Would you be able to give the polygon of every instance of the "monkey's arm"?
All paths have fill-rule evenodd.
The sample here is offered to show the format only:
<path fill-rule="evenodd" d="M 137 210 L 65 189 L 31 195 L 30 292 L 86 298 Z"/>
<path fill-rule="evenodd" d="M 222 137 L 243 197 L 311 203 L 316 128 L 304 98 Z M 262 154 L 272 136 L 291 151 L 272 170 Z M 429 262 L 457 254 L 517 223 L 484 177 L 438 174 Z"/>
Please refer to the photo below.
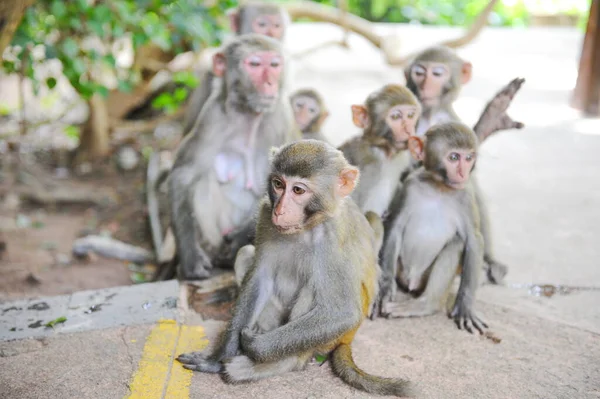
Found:
<path fill-rule="evenodd" d="M 243 328 L 241 335 L 241 344 L 245 354 L 254 359 L 261 362 L 277 360 L 288 356 L 313 350 L 318 347 L 329 343 L 340 337 L 344 333 L 356 327 L 360 323 L 362 316 L 360 304 L 354 304 L 348 300 L 348 293 L 351 292 L 351 287 L 347 287 L 338 281 L 325 282 L 325 278 L 319 282 L 319 286 L 315 290 L 315 305 L 308 313 L 277 328 L 263 334 L 255 334 L 250 328 Z M 319 295 L 319 289 L 327 293 L 326 297 Z"/>
<path fill-rule="evenodd" d="M 465 328 L 468 332 L 472 333 L 474 327 L 483 335 L 483 328 L 489 327 L 476 314 L 474 310 L 475 293 L 478 286 L 478 275 L 483 263 L 482 238 L 475 220 L 471 219 L 467 224 L 466 229 L 465 246 L 462 258 L 462 266 L 461 279 L 455 303 L 452 311 L 450 315 L 453 318 L 459 329 Z M 476 205 L 474 203 L 473 208 L 473 213 L 478 212 Z M 477 214 L 472 216 L 477 219 Z"/>
<path fill-rule="evenodd" d="M 506 112 L 507 109 L 517 92 L 521 87 L 525 80 L 524 78 L 515 78 L 507 85 L 497 93 L 487 105 L 473 129 L 477 136 L 480 144 L 489 136 L 499 131 L 515 128 L 520 129 L 524 127 L 524 123 L 514 121 Z"/>
<path fill-rule="evenodd" d="M 240 332 L 245 327 L 249 325 L 263 309 L 268 299 L 272 293 L 272 280 L 267 274 L 265 269 L 257 267 L 252 267 L 243 281 L 240 293 L 235 304 L 232 318 L 227 326 L 215 351 L 212 355 L 207 356 L 200 352 L 193 352 L 179 355 L 177 360 L 184 364 L 184 367 L 191 370 L 216 373 L 222 371 L 222 366 L 221 362 L 225 359 L 238 355 L 240 350 Z"/>
<path fill-rule="evenodd" d="M 184 127 L 183 132 L 183 137 L 189 134 L 194 126 L 198 116 L 207 100 L 210 96 L 212 92 L 214 81 L 216 80 L 214 74 L 210 71 L 206 71 L 201 78 L 200 85 L 192 92 L 184 116 L 183 123 Z"/>

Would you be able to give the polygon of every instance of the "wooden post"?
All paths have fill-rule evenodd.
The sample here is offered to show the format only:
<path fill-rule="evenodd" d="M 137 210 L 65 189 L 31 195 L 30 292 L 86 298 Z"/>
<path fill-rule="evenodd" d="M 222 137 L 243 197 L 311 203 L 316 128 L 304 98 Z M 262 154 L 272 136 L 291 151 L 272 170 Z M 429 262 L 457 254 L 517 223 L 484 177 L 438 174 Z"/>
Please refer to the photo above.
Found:
<path fill-rule="evenodd" d="M 582 111 L 585 116 L 600 116 L 600 0 L 592 0 L 580 60 L 577 80 L 572 99 L 571 106 Z"/>

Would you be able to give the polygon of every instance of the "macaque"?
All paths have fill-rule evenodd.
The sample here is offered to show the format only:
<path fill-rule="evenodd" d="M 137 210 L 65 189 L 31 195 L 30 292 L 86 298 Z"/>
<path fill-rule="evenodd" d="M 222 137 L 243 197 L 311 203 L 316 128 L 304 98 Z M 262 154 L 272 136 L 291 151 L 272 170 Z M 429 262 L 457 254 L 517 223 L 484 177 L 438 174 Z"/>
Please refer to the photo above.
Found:
<path fill-rule="evenodd" d="M 280 43 L 263 35 L 248 34 L 231 41 L 223 50 L 214 56 L 213 73 L 223 81 L 219 91 L 210 96 L 198 119 L 193 132 L 180 143 L 168 180 L 171 211 L 171 225 L 175 238 L 176 248 L 179 259 L 179 277 L 185 279 L 207 278 L 213 265 L 212 260 L 219 255 L 225 242 L 224 236 L 230 237 L 232 232 L 245 231 L 244 226 L 250 222 L 260 199 L 264 192 L 268 168 L 268 152 L 271 147 L 281 145 L 299 139 L 295 134 L 288 101 L 282 94 L 284 61 Z M 239 246 L 245 245 L 244 236 L 239 239 Z M 238 248 L 228 248 L 235 254 Z"/>
<path fill-rule="evenodd" d="M 462 86 L 470 81 L 472 76 L 472 64 L 462 59 L 451 49 L 441 46 L 437 46 L 426 50 L 419 54 L 405 70 L 406 84 L 419 100 L 422 106 L 422 115 L 417 124 L 417 135 L 421 136 L 432 126 L 442 122 L 455 121 L 460 122 L 460 119 L 454 110 L 453 103 L 457 98 Z M 501 90 L 487 105 L 473 129 L 480 143 L 495 132 L 513 128 L 520 129 L 524 127 L 523 123 L 514 121 L 506 112 L 514 96 L 525 81 L 521 78 L 516 78 Z M 476 181 L 472 179 L 480 214 L 481 228 L 484 239 L 484 252 L 485 268 L 488 280 L 494 283 L 500 283 L 508 271 L 508 267 L 495 259 L 492 253 L 492 243 L 486 206 Z"/>
<path fill-rule="evenodd" d="M 463 85 L 467 84 L 472 79 L 472 64 L 462 59 L 452 49 L 442 46 L 437 46 L 428 49 L 419 54 L 407 67 L 404 72 L 407 86 L 419 100 L 422 106 L 422 114 L 417 126 L 417 135 L 421 136 L 432 126 L 438 123 L 460 120 L 453 107 L 453 103 L 457 98 Z M 524 81 L 521 77 L 514 79 L 495 96 L 486 107 L 474 129 L 480 143 L 486 138 L 496 131 L 514 128 L 520 129 L 524 127 L 523 123 L 514 121 L 505 113 L 508 106 Z"/>
<path fill-rule="evenodd" d="M 359 369 L 352 358 L 351 343 L 376 296 L 378 273 L 376 239 L 367 219 L 349 196 L 359 179 L 359 170 L 347 162 L 342 153 L 327 143 L 316 140 L 302 140 L 274 150 L 266 195 L 261 202 L 257 223 L 255 247 L 246 247 L 239 251 L 244 263 L 251 262 L 249 269 L 242 272 L 240 293 L 234 306 L 233 315 L 214 353 L 209 356 L 199 352 L 178 355 L 178 359 L 187 369 L 222 374 L 226 383 L 253 381 L 305 368 L 314 354 L 330 354 L 333 371 L 349 385 L 367 392 L 407 396 L 411 393 L 409 381 L 372 376 Z"/>
<path fill-rule="evenodd" d="M 371 211 L 382 217 L 387 211 L 397 187 L 402 173 L 410 164 L 410 155 L 407 150 L 407 140 L 415 134 L 415 127 L 420 115 L 421 108 L 415 96 L 405 87 L 394 84 L 389 84 L 369 95 L 364 105 L 352 105 L 353 122 L 356 126 L 363 129 L 362 135 L 353 138 L 342 145 L 340 149 L 351 164 L 356 166 L 361 170 L 362 179 L 352 196 L 359 207 L 363 212 Z"/>
<path fill-rule="evenodd" d="M 283 8 L 273 3 L 249 2 L 227 12 L 229 18 L 231 31 L 237 36 L 250 33 L 254 33 L 271 37 L 279 41 L 284 41 L 285 32 L 290 20 L 289 16 Z M 192 93 L 188 102 L 183 122 L 184 127 L 183 131 L 183 135 L 190 133 L 196 120 L 208 98 L 213 91 L 217 90 L 222 81 L 209 70 L 200 71 L 200 84 Z"/>
<path fill-rule="evenodd" d="M 477 138 L 472 129 L 458 122 L 447 122 L 431 127 L 424 136 L 424 142 L 418 137 L 410 137 L 409 148 L 414 158 L 422 163 L 421 167 L 410 174 L 402 186 L 400 211 L 391 222 L 382 253 L 381 312 L 388 317 L 404 317 L 427 316 L 445 309 L 449 289 L 459 267 L 461 281 L 453 308 L 450 314 L 459 328 L 463 328 L 472 333 L 474 328 L 482 334 L 487 325 L 474 312 L 475 292 L 478 286 L 478 276 L 483 264 L 483 245 L 479 222 L 479 213 L 470 177 L 477 158 Z M 397 286 L 415 297 L 401 302 L 394 302 Z"/>
<path fill-rule="evenodd" d="M 296 123 L 301 132 L 304 139 L 315 139 L 327 142 L 327 140 L 321 131 L 323 123 L 329 115 L 321 96 L 316 90 L 310 89 L 299 89 L 291 95 L 290 100 Z"/>

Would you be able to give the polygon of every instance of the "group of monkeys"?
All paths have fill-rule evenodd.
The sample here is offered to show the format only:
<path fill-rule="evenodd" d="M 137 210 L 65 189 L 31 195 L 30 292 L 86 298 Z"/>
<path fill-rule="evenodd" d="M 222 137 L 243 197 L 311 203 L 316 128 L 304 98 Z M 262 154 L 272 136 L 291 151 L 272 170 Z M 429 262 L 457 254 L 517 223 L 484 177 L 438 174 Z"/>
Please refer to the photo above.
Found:
<path fill-rule="evenodd" d="M 227 382 L 251 381 L 303 368 L 317 354 L 330 354 L 333 371 L 351 386 L 372 393 L 405 396 L 415 395 L 407 380 L 377 377 L 360 370 L 353 361 L 350 344 L 364 318 L 426 316 L 445 309 L 452 280 L 460 272 L 460 285 L 450 316 L 460 328 L 482 332 L 488 326 L 477 315 L 473 306 L 482 268 L 491 282 L 500 282 L 508 268 L 493 258 L 485 207 L 472 174 L 480 143 L 496 131 L 524 126 L 510 118 L 505 111 L 524 80 L 514 79 L 494 97 L 473 129 L 461 123 L 452 106 L 463 84 L 471 79 L 472 66 L 446 47 L 433 47 L 419 54 L 405 70 L 406 85 L 388 84 L 369 95 L 364 104 L 351 106 L 353 122 L 363 132 L 335 149 L 320 130 L 328 114 L 322 97 L 314 90 L 300 90 L 288 96 L 285 83 L 288 57 L 281 44 L 289 18 L 277 4 L 248 3 L 229 13 L 235 37 L 214 54 L 212 70 L 203 72 L 202 84 L 192 93 L 184 123 L 186 130 L 167 178 L 172 230 L 175 238 L 179 279 L 209 278 L 213 266 L 233 265 L 240 290 L 231 318 L 212 355 L 196 352 L 179 355 L 178 360 L 188 369 L 221 374 Z"/>

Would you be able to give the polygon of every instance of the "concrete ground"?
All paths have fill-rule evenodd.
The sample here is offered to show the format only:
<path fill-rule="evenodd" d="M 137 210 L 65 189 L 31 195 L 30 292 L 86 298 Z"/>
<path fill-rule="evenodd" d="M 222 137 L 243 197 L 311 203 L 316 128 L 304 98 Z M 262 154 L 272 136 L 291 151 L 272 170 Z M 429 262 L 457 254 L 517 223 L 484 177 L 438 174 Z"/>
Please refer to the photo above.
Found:
<path fill-rule="evenodd" d="M 525 130 L 504 132 L 486 141 L 481 150 L 477 175 L 488 202 L 497 257 L 511 267 L 504 286 L 484 286 L 478 293 L 477 309 L 490 326 L 491 336 L 480 338 L 459 330 L 443 315 L 415 319 L 365 321 L 353 345 L 356 363 L 370 373 L 413 380 L 425 398 L 600 398 L 600 244 L 600 119 L 584 119 L 567 105 L 575 82 L 582 34 L 574 29 L 487 30 L 473 43 L 458 52 L 474 64 L 474 76 L 457 103 L 457 110 L 467 123 L 473 123 L 490 97 L 513 77 L 522 76 L 527 80 L 509 110 L 513 118 L 525 122 Z M 168 299 L 181 296 L 177 286 L 143 285 L 132 299 L 131 287 L 123 290 L 124 301 L 149 313 L 128 310 L 125 304 L 85 314 L 89 304 L 107 299 L 100 293 L 75 294 L 70 298 L 40 299 L 59 306 L 74 317 L 53 329 L 27 328 L 27 319 L 48 321 L 61 312 L 31 316 L 26 309 L 34 302 L 0 303 L 0 398 L 238 398 L 361 398 L 370 396 L 349 388 L 332 375 L 328 365 L 310 365 L 306 371 L 288 374 L 252 384 L 226 385 L 218 377 L 185 371 L 172 358 L 178 353 L 205 348 L 223 323 L 202 319 L 181 308 L 173 310 Z M 350 120 L 350 105 L 362 102 L 368 93 L 388 82 L 403 82 L 401 70 L 385 66 L 378 52 L 360 38 L 352 36 L 349 50 L 334 48 L 318 51 L 295 63 L 294 87 L 313 86 L 322 91 L 331 113 L 324 132 L 336 145 L 357 132 Z M 324 25 L 296 25 L 291 28 L 289 40 L 292 53 L 341 35 L 337 28 Z M 409 27 L 396 29 L 406 51 L 459 34 L 456 29 Z M 11 312 L 23 312 L 23 320 Z M 154 306 L 143 306 L 151 299 Z"/>

